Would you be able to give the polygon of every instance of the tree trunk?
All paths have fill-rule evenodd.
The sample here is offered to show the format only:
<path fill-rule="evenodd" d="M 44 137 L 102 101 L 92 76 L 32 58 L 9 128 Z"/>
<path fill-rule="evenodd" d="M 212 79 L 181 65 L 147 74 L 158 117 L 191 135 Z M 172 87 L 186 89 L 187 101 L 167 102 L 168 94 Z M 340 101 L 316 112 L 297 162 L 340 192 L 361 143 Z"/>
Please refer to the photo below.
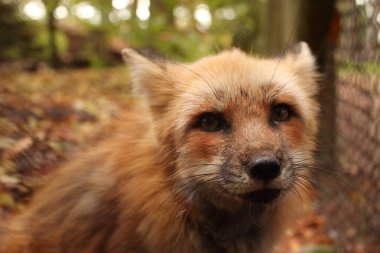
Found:
<path fill-rule="evenodd" d="M 299 18 L 300 0 L 270 0 L 267 4 L 267 38 L 268 52 L 273 55 L 274 54 L 280 54 L 288 46 L 296 41 L 297 29 L 298 28 L 297 23 L 300 22 Z"/>
<path fill-rule="evenodd" d="M 56 27 L 54 15 L 54 11 L 48 13 L 47 25 L 49 37 L 50 59 L 50 61 L 51 67 L 56 68 L 60 67 L 61 65 L 61 63 L 58 54 L 56 36 Z"/>
<path fill-rule="evenodd" d="M 47 11 L 47 20 L 48 40 L 50 59 L 50 63 L 51 67 L 56 68 L 60 67 L 61 66 L 61 62 L 58 53 L 56 37 L 56 32 L 57 30 L 56 25 L 56 21 L 54 16 L 54 12 L 55 10 L 58 6 L 60 2 L 60 0 L 43 0 L 43 2 Z"/>
<path fill-rule="evenodd" d="M 333 55 L 337 41 L 337 33 L 334 29 L 335 22 L 339 22 L 337 11 L 335 7 L 336 0 L 308 0 L 301 3 L 301 17 L 302 22 L 299 23 L 299 31 L 298 38 L 308 43 L 317 59 L 319 71 L 323 73 L 323 80 L 321 80 L 321 84 L 319 99 L 321 108 L 319 142 L 320 148 L 318 153 L 321 167 L 327 170 L 332 170 L 336 168 L 335 157 L 335 106 L 335 69 Z"/>

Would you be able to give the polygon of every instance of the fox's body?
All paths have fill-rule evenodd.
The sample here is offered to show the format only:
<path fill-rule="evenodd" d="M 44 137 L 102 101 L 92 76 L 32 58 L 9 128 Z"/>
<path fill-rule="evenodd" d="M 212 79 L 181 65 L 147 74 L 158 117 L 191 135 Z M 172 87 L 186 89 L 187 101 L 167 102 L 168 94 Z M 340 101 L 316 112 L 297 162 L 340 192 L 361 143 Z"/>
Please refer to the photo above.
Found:
<path fill-rule="evenodd" d="M 203 59 L 193 64 L 182 65 L 166 62 L 152 62 L 132 51 L 124 52 L 132 66 L 132 76 L 134 85 L 146 103 L 146 108 L 129 114 L 126 121 L 119 124 L 117 133 L 111 139 L 92 149 L 60 170 L 51 183 L 38 194 L 24 214 L 14 219 L 8 229 L 0 230 L 0 253 L 7 253 L 180 253 L 245 253 L 267 253 L 301 209 L 300 197 L 295 192 L 302 195 L 301 187 L 308 183 L 304 179 L 310 166 L 315 143 L 317 106 L 314 99 L 315 91 L 313 58 L 304 44 L 299 54 L 290 54 L 280 60 L 258 60 L 236 50 L 229 51 Z M 284 112 L 289 114 L 287 118 L 282 117 Z"/>

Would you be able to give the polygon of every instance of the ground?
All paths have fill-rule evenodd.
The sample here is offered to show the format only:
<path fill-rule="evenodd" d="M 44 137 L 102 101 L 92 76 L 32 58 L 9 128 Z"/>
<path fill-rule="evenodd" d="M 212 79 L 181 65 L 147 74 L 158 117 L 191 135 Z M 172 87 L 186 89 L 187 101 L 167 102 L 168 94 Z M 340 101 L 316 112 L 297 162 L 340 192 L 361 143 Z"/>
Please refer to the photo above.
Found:
<path fill-rule="evenodd" d="M 130 95 L 128 72 L 125 66 L 107 69 L 52 70 L 48 69 L 42 69 L 32 73 L 26 72 L 0 70 L 0 217 L 6 217 L 12 213 L 22 212 L 35 191 L 46 182 L 47 176 L 59 168 L 60 164 L 66 160 L 70 159 L 70 155 L 103 138 L 102 129 L 106 129 L 107 124 L 123 110 L 128 109 L 134 102 Z M 294 229 L 288 232 L 283 243 L 277 248 L 276 253 L 334 253 L 333 243 L 325 233 L 326 220 L 310 206 L 304 209 L 312 209 L 296 224 Z"/>

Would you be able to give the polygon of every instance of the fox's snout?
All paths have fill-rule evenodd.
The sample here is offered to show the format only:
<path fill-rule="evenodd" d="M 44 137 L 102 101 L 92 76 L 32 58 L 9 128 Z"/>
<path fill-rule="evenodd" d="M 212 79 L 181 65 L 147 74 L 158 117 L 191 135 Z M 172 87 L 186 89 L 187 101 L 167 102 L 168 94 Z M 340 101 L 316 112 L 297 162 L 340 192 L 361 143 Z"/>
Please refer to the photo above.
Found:
<path fill-rule="evenodd" d="M 281 166 L 279 160 L 273 155 L 263 155 L 265 156 L 253 157 L 251 158 L 247 165 L 245 170 L 249 177 L 255 180 L 265 181 L 269 181 L 274 179 L 278 177 L 281 173 Z"/>

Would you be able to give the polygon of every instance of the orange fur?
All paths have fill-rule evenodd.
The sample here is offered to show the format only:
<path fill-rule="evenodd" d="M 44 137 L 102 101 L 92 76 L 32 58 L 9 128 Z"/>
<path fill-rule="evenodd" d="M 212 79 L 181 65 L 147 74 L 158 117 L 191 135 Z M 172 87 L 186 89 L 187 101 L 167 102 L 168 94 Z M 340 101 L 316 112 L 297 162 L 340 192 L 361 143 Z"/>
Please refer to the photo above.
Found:
<path fill-rule="evenodd" d="M 288 225 L 293 222 L 302 205 L 296 193 L 303 195 L 301 186 L 307 183 L 304 178 L 310 165 L 315 147 L 318 108 L 315 98 L 316 90 L 314 61 L 305 43 L 301 45 L 300 52 L 287 54 L 281 59 L 261 59 L 249 56 L 236 49 L 205 58 L 191 64 L 180 64 L 163 61 L 153 62 L 131 50 L 123 51 L 130 65 L 135 92 L 142 96 L 145 106 L 127 115 L 125 121 L 117 123 L 116 136 L 96 147 L 92 148 L 65 166 L 42 191 L 38 193 L 28 209 L 9 224 L 9 228 L 0 230 L 0 253 L 94 253 L 107 252 L 111 253 L 192 252 L 249 252 L 264 253 L 269 251 Z M 283 168 L 280 176 L 269 182 L 250 179 L 245 172 L 246 160 L 269 152 L 279 157 Z M 228 130 L 209 132 L 194 126 L 200 114 L 206 112 L 219 112 L 228 123 Z M 290 103 L 298 115 L 275 126 L 268 123 L 273 103 Z M 266 187 L 283 189 L 279 198 L 269 203 L 255 203 L 240 196 Z M 298 180 L 297 184 L 290 179 Z"/>

